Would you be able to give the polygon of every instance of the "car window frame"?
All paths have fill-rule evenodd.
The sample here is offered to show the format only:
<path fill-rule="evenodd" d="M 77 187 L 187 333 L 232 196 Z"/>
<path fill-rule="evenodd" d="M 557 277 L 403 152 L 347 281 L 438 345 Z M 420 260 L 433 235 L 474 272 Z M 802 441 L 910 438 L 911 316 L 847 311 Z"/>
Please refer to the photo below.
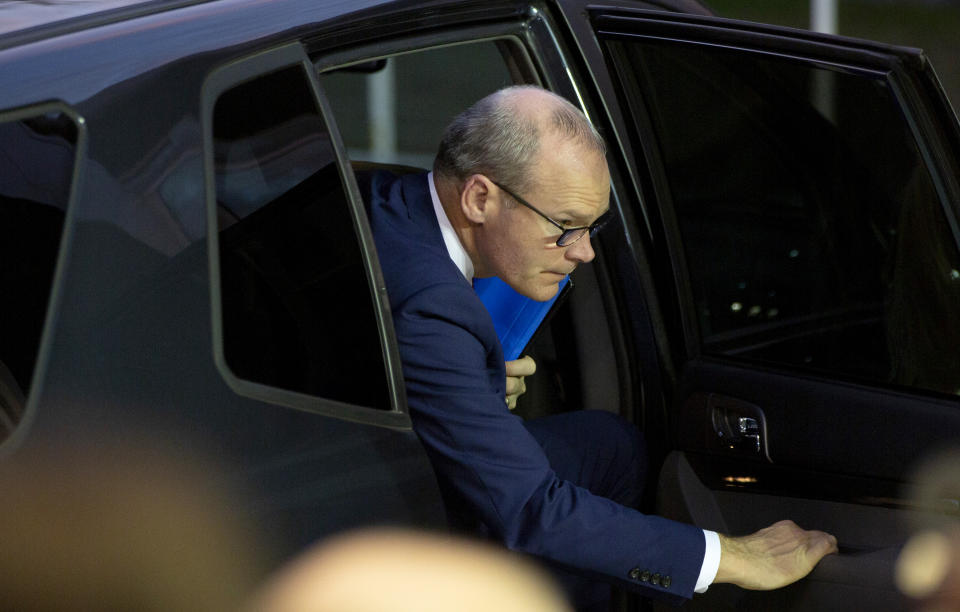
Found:
<path fill-rule="evenodd" d="M 510 41 L 520 53 L 514 57 L 519 60 L 523 78 L 532 79 L 534 84 L 541 84 L 541 78 L 527 44 L 521 22 L 507 22 L 447 29 L 420 35 L 409 34 L 345 49 L 335 49 L 327 51 L 311 53 L 314 68 L 319 73 L 402 55 L 437 49 L 449 46 L 458 46 L 485 42 Z"/>
<path fill-rule="evenodd" d="M 64 277 L 72 249 L 75 227 L 76 203 L 82 188 L 83 169 L 87 158 L 89 136 L 86 121 L 76 109 L 61 101 L 52 101 L 8 110 L 0 110 L 0 122 L 18 121 L 45 114 L 58 113 L 65 115 L 73 122 L 77 132 L 77 139 L 74 149 L 74 160 L 69 183 L 69 190 L 60 241 L 51 281 L 50 291 L 30 387 L 24 390 L 25 402 L 23 414 L 10 435 L 0 442 L 0 460 L 16 451 L 27 436 L 36 417 L 38 398 L 42 393 L 53 347 L 53 332 L 62 304 Z"/>
<path fill-rule="evenodd" d="M 398 349 L 384 283 L 376 255 L 372 236 L 355 180 L 345 161 L 347 156 L 330 108 L 320 88 L 314 68 L 300 42 L 290 42 L 231 61 L 212 70 L 204 80 L 201 97 L 201 120 L 203 139 L 205 204 L 206 208 L 213 354 L 215 366 L 228 386 L 239 395 L 285 407 L 349 421 L 402 430 L 413 429 L 407 408 Z M 297 66 L 302 69 L 317 107 L 318 114 L 328 131 L 336 159 L 336 163 L 352 219 L 368 282 L 369 294 L 377 322 L 384 366 L 384 373 L 391 404 L 390 410 L 377 409 L 281 388 L 240 378 L 233 373 L 226 361 L 224 344 L 215 176 L 214 168 L 213 115 L 216 102 L 220 95 L 235 86 L 278 70 Z"/>

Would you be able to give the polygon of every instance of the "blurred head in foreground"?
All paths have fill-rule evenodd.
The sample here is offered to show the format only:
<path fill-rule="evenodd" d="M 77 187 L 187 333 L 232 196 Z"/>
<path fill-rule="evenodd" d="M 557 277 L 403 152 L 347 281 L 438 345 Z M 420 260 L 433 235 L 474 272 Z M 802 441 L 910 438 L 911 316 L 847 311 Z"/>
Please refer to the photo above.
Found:
<path fill-rule="evenodd" d="M 266 568 L 258 559 L 260 547 L 251 523 L 243 519 L 237 503 L 216 466 L 182 448 L 162 448 L 143 439 L 118 441 L 86 439 L 81 443 L 66 442 L 5 458 L 0 467 L 0 609 L 22 612 L 97 610 L 112 612 L 139 611 L 225 612 L 240 609 Z"/>
<path fill-rule="evenodd" d="M 336 537 L 310 550 L 270 581 L 248 610 L 254 612 L 443 612 L 454 610 L 466 612 L 570 612 L 570 608 L 548 578 L 526 561 L 484 544 L 448 537 L 390 529 L 373 529 Z"/>
<path fill-rule="evenodd" d="M 960 521 L 956 516 L 957 508 L 949 505 L 955 505 L 960 498 L 960 451 L 955 450 L 940 454 L 925 463 L 920 471 L 915 499 L 920 507 L 932 509 L 932 513 L 926 514 L 898 558 L 895 577 L 898 588 L 916 602 L 916 609 L 926 612 L 960 611 Z"/>

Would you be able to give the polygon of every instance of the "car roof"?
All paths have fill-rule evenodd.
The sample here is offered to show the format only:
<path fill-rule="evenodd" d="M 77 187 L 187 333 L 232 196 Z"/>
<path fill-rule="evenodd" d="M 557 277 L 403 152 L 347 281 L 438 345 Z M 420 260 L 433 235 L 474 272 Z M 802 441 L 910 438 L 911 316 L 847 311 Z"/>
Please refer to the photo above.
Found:
<path fill-rule="evenodd" d="M 0 0 L 0 34 L 26 30 L 87 16 L 106 13 L 133 6 L 178 4 L 159 0 Z"/>
<path fill-rule="evenodd" d="M 0 38 L 13 34 L 31 32 L 38 36 L 29 38 L 42 38 L 71 30 L 77 30 L 157 12 L 174 9 L 189 5 L 207 3 L 215 0 L 0 0 Z M 645 0 L 645 4 L 671 11 L 702 13 L 710 11 L 698 0 Z M 400 0 L 400 4 L 416 4 L 413 2 Z M 554 0 L 560 3 L 564 0 Z"/>

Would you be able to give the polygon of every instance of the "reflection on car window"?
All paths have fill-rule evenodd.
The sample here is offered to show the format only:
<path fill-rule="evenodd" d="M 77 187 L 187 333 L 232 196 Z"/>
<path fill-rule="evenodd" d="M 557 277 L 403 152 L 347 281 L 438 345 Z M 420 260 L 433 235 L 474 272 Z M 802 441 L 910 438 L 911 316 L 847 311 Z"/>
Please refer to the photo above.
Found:
<path fill-rule="evenodd" d="M 26 396 L 32 382 L 59 249 L 76 155 L 77 131 L 75 123 L 63 113 L 55 112 L 23 120 L 0 123 L 0 288 L 0 441 L 10 433 L 22 415 Z"/>
<path fill-rule="evenodd" d="M 224 358 L 231 371 L 241 379 L 357 405 L 387 410 L 391 408 L 377 322 L 358 240 L 328 134 L 302 66 L 280 70 L 226 91 L 216 102 L 213 121 Z"/>
<path fill-rule="evenodd" d="M 906 120 L 883 77 L 841 70 L 830 70 L 790 59 L 683 43 L 610 41 L 608 46 L 635 109 L 645 109 L 653 128 L 683 243 L 705 353 L 782 364 L 953 393 L 960 389 L 960 264 L 954 239 Z"/>

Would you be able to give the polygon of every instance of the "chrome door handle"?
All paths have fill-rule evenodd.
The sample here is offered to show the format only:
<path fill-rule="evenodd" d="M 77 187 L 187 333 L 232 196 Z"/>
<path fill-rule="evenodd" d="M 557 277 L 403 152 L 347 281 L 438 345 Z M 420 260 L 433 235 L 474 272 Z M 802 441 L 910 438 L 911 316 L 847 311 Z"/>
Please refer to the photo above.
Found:
<path fill-rule="evenodd" d="M 761 447 L 761 439 L 760 428 L 757 420 L 751 417 L 738 417 L 738 422 L 739 442 L 741 447 L 748 446 L 756 453 L 760 453 Z"/>
<path fill-rule="evenodd" d="M 711 393 L 707 401 L 713 430 L 722 448 L 741 454 L 762 457 L 770 460 L 767 447 L 765 415 L 760 407 L 738 399 Z"/>

